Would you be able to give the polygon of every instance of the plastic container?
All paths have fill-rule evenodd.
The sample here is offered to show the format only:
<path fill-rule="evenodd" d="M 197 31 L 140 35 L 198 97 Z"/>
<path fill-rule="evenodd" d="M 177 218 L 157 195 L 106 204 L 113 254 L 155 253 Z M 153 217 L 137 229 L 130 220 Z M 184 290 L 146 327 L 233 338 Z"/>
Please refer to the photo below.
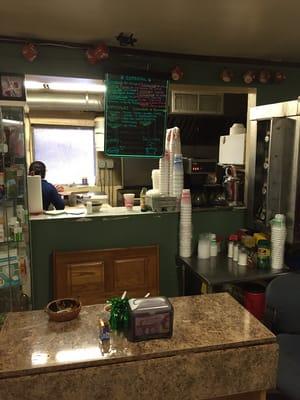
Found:
<path fill-rule="evenodd" d="M 270 268 L 270 256 L 271 258 L 270 242 L 267 240 L 259 240 L 257 243 L 257 260 L 256 265 L 257 263 L 257 268 L 263 269 L 267 269 Z"/>
<path fill-rule="evenodd" d="M 244 305 L 246 309 L 258 319 L 261 320 L 263 319 L 265 308 L 265 289 L 263 286 L 256 284 L 248 284 L 244 289 Z"/>
<path fill-rule="evenodd" d="M 172 336 L 173 330 L 173 306 L 166 297 L 160 297 L 138 298 L 129 299 L 129 322 L 128 329 L 126 333 L 128 340 L 136 342 L 150 339 L 169 338 Z"/>
<path fill-rule="evenodd" d="M 201 234 L 200 236 L 199 234 L 198 246 L 198 250 L 197 255 L 199 259 L 206 259 L 210 258 L 210 241 L 207 235 L 203 234 Z"/>
<path fill-rule="evenodd" d="M 241 246 L 239 250 L 238 261 L 238 265 L 243 266 L 247 266 L 248 262 L 248 255 L 246 250 L 245 247 Z"/>

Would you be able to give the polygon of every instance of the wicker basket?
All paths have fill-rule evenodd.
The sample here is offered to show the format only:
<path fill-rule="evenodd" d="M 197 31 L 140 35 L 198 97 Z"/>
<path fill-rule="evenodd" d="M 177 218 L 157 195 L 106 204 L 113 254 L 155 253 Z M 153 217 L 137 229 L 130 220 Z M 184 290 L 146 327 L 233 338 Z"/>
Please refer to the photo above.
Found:
<path fill-rule="evenodd" d="M 52 320 L 58 322 L 62 322 L 69 321 L 76 318 L 79 314 L 81 309 L 81 302 L 74 298 L 65 298 L 61 299 L 57 299 L 52 301 L 46 306 L 45 310 L 49 316 L 49 320 Z"/>

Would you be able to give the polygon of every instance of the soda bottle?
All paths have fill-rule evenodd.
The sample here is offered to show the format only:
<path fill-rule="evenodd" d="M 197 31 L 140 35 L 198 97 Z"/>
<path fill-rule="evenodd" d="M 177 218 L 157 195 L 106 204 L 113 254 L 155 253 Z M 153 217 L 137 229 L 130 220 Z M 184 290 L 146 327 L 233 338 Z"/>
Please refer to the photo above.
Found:
<path fill-rule="evenodd" d="M 143 212 L 147 211 L 146 200 L 146 196 L 147 188 L 145 187 L 143 187 L 140 193 L 140 202 L 141 212 Z"/>

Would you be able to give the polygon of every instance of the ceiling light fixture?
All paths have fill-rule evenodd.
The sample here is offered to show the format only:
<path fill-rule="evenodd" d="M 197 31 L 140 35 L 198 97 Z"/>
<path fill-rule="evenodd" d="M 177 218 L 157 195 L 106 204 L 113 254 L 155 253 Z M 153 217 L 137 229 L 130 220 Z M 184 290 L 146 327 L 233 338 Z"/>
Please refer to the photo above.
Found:
<path fill-rule="evenodd" d="M 2 123 L 5 125 L 23 125 L 23 122 L 21 121 L 15 120 L 5 119 L 6 118 L 2 119 Z"/>

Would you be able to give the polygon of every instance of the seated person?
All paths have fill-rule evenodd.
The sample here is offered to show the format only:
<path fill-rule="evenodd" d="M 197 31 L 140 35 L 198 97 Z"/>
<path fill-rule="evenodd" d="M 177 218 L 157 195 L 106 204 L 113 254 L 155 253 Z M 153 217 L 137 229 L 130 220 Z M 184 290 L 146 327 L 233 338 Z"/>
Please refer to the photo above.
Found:
<path fill-rule="evenodd" d="M 46 168 L 45 164 L 40 161 L 35 161 L 30 164 L 29 170 L 29 175 L 40 175 L 41 177 L 42 191 L 43 209 L 47 211 L 51 203 L 57 210 L 61 210 L 65 208 L 64 202 L 60 195 L 59 195 L 57 190 L 55 186 L 45 180 Z"/>

